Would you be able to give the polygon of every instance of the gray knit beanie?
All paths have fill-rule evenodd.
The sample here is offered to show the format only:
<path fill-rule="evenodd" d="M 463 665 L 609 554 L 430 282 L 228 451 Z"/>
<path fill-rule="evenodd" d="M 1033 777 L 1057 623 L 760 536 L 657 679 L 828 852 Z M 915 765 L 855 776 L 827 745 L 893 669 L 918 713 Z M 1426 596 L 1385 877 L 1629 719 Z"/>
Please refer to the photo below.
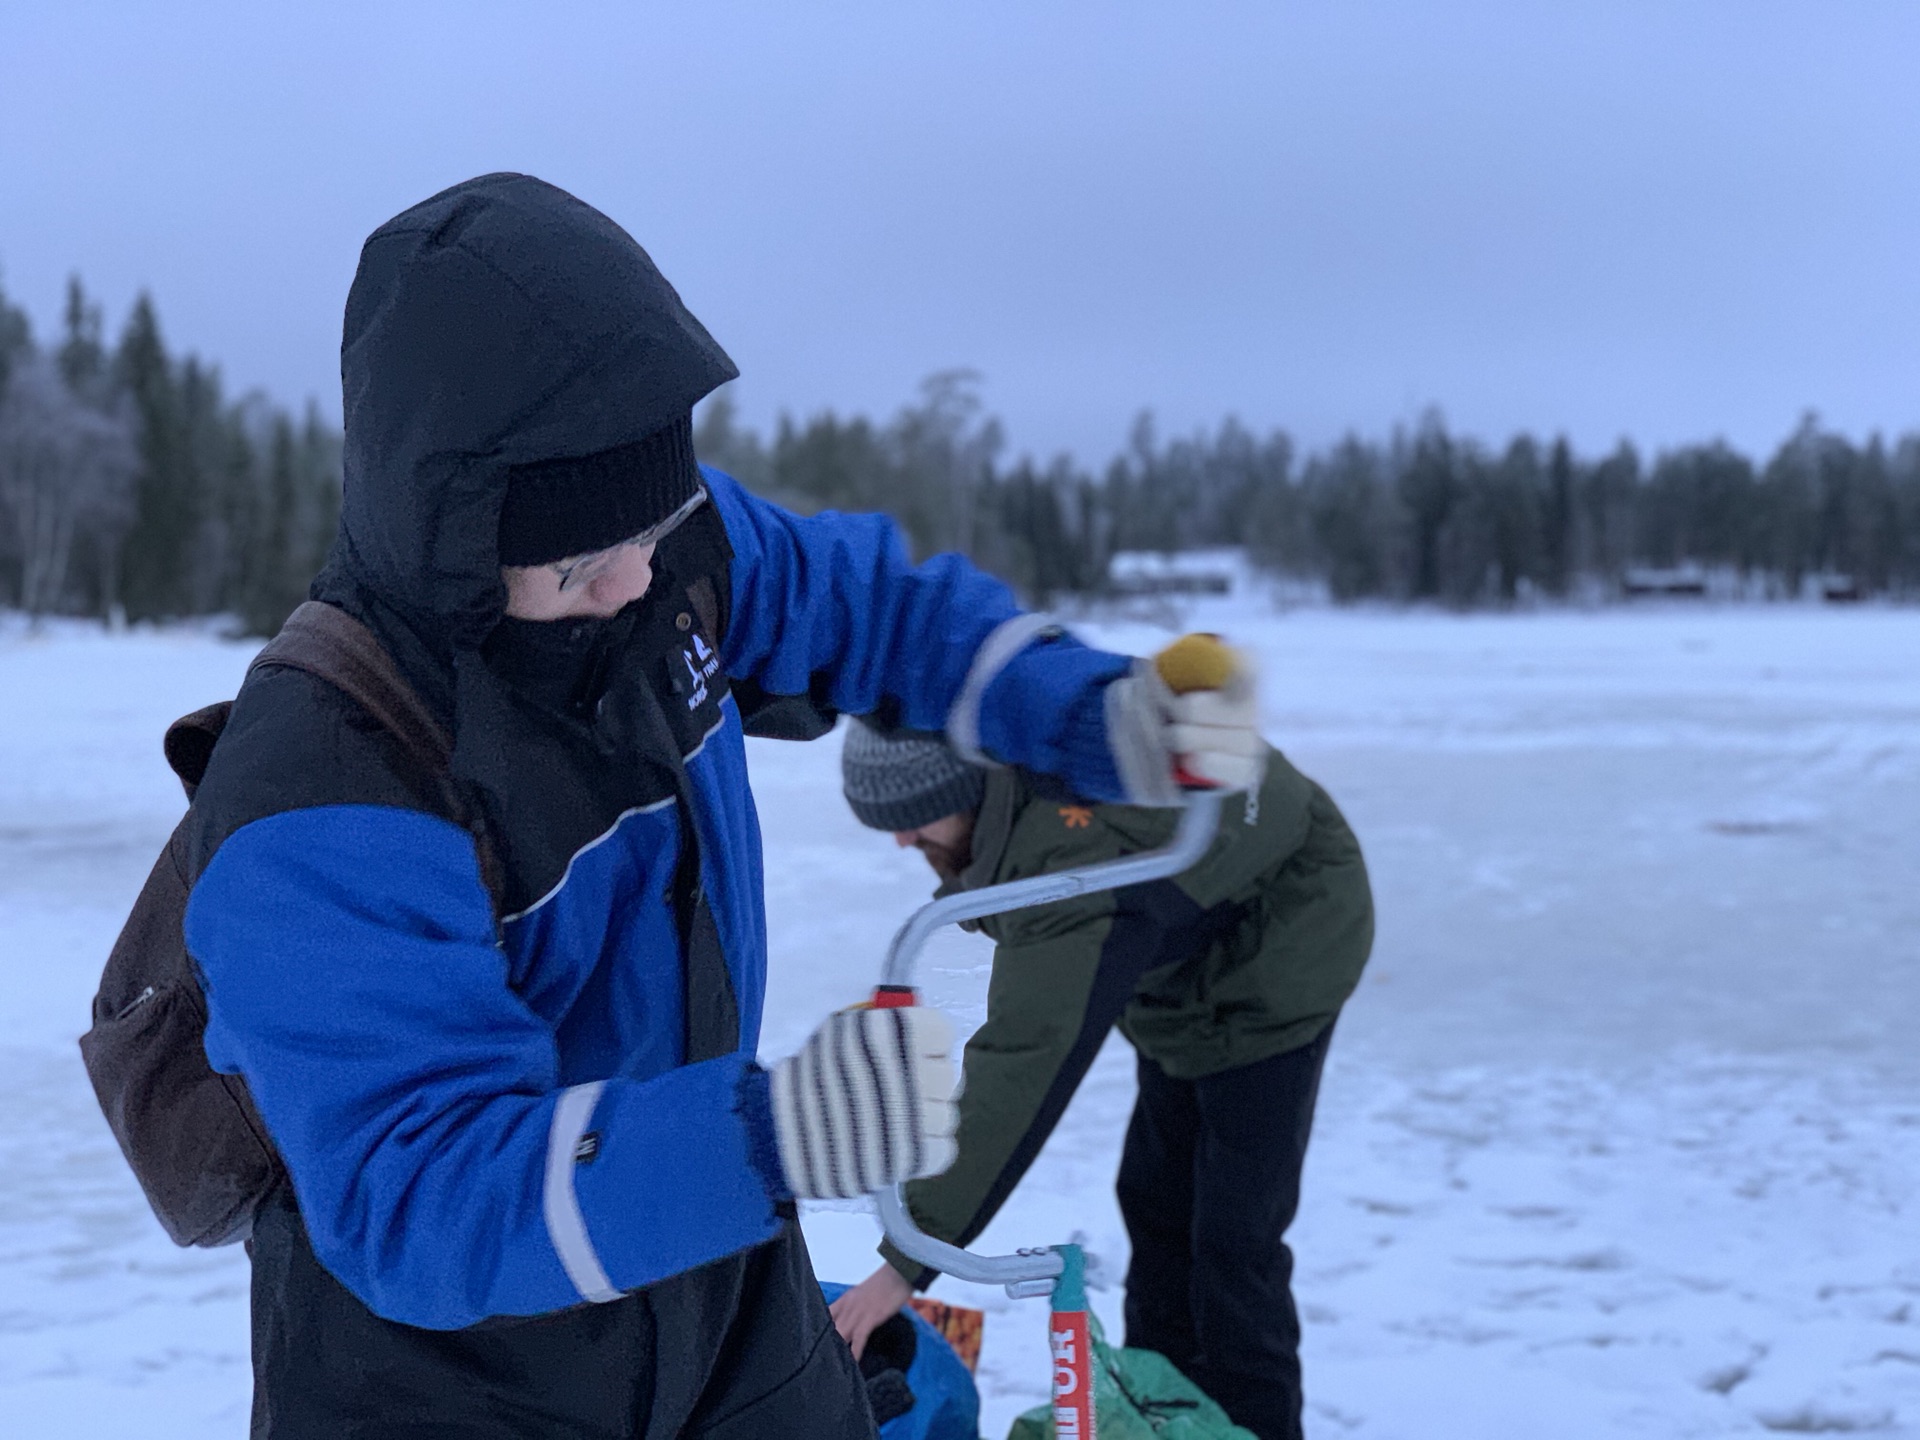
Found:
<path fill-rule="evenodd" d="M 848 728 L 842 752 L 843 787 L 846 798 L 857 818 L 867 826 L 890 833 L 913 830 L 947 816 L 979 809 L 984 793 L 985 771 L 961 759 L 943 739 L 922 733 L 884 732 L 857 718 Z"/>

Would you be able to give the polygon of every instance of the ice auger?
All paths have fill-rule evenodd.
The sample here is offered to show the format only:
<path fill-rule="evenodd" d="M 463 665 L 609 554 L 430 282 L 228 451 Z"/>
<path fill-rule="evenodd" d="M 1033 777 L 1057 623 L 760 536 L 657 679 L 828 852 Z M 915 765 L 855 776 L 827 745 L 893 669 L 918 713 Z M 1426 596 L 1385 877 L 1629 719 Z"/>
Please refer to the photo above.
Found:
<path fill-rule="evenodd" d="M 1085 1286 L 1086 1257 L 1078 1243 L 1059 1244 L 998 1256 L 982 1256 L 931 1237 L 917 1227 L 905 1203 L 903 1187 L 895 1186 L 875 1193 L 876 1208 L 887 1237 L 903 1255 L 965 1282 L 1002 1286 L 1013 1299 L 1050 1295 L 1052 1310 L 1048 1333 L 1053 1362 L 1052 1386 L 1054 1427 L 1058 1440 L 1095 1440 L 1093 1358 Z M 892 941 L 872 1004 L 882 1007 L 917 1004 L 914 970 L 930 935 L 945 925 L 1169 877 L 1190 869 L 1202 858 L 1217 832 L 1222 793 L 1199 789 L 1189 792 L 1185 810 L 1171 843 L 1159 850 L 959 893 L 926 903 L 905 922 Z"/>

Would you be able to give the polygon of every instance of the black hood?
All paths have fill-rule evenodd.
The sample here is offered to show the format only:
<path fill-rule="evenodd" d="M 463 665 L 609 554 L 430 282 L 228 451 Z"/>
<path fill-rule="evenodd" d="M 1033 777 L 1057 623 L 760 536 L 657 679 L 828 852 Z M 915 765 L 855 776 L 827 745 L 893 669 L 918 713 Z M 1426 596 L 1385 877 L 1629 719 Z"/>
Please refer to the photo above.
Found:
<path fill-rule="evenodd" d="M 608 217 L 551 184 L 523 175 L 494 173 L 453 187 L 398 215 L 367 238 L 347 304 L 342 349 L 345 493 L 338 537 L 313 597 L 342 605 L 375 629 L 432 702 L 449 707 L 456 655 L 476 648 L 499 621 L 505 603 L 496 545 L 508 467 L 590 454 L 635 442 L 688 414 L 697 401 L 739 373 L 638 244 Z"/>

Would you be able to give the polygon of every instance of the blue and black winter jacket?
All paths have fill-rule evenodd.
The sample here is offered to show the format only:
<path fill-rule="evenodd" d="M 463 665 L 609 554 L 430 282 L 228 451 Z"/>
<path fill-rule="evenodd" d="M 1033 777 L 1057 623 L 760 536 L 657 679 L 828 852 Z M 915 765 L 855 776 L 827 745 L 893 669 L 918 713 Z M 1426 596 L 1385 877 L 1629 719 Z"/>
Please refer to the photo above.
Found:
<path fill-rule="evenodd" d="M 503 622 L 492 530 L 504 465 L 623 444 L 619 380 L 622 327 L 657 323 L 657 315 L 569 314 L 576 348 L 535 355 L 518 387 L 483 396 L 377 383 L 454 341 L 429 332 L 381 285 L 434 299 L 441 225 L 389 237 L 402 258 L 383 261 L 375 234 L 348 310 L 348 491 L 340 543 L 314 594 L 369 623 L 452 729 L 457 802 L 349 699 L 304 673 L 262 666 L 247 681 L 200 790 L 187 940 L 208 994 L 207 1055 L 217 1069 L 244 1076 L 282 1156 L 316 1255 L 374 1313 L 415 1326 L 450 1328 L 607 1300 L 775 1238 L 785 1193 L 755 1055 L 767 969 L 761 845 L 742 743 L 747 719 L 793 697 L 819 711 L 886 712 L 914 728 L 957 730 L 995 759 L 1051 774 L 1097 800 L 1118 797 L 1101 708 L 1103 687 L 1129 664 L 1022 617 L 1005 588 L 955 556 L 912 565 L 883 517 L 789 514 L 706 469 L 710 506 L 660 548 L 652 591 L 613 620 L 542 626 Z M 508 297 L 552 313 L 536 272 Z M 456 313 L 482 348 L 491 315 Z"/>

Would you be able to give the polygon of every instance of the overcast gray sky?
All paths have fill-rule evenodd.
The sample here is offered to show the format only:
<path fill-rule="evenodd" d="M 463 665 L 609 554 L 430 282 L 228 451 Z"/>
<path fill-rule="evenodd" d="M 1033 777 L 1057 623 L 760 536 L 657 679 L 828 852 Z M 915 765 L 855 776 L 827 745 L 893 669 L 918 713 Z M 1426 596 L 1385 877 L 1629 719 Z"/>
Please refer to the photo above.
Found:
<path fill-rule="evenodd" d="M 1750 450 L 1771 446 L 1809 406 L 1846 431 L 1920 429 L 1920 6 L 1904 0 L 1465 0 L 1418 3 L 828 3 L 567 5 L 9 1 L 0 20 L 0 283 L 50 331 L 66 274 L 78 269 L 118 325 L 138 288 L 154 292 L 170 341 L 218 360 L 231 384 L 337 408 L 337 328 L 360 242 L 383 219 L 441 187 L 487 169 L 524 169 L 569 188 L 627 225 L 742 367 L 738 396 L 750 419 L 827 407 L 887 414 L 934 368 L 976 366 L 1016 448 L 1105 459 L 1142 405 L 1175 431 L 1235 415 L 1317 445 L 1351 427 L 1378 433 L 1432 405 L 1477 435 L 1566 430 L 1584 450 L 1723 435 Z"/>

